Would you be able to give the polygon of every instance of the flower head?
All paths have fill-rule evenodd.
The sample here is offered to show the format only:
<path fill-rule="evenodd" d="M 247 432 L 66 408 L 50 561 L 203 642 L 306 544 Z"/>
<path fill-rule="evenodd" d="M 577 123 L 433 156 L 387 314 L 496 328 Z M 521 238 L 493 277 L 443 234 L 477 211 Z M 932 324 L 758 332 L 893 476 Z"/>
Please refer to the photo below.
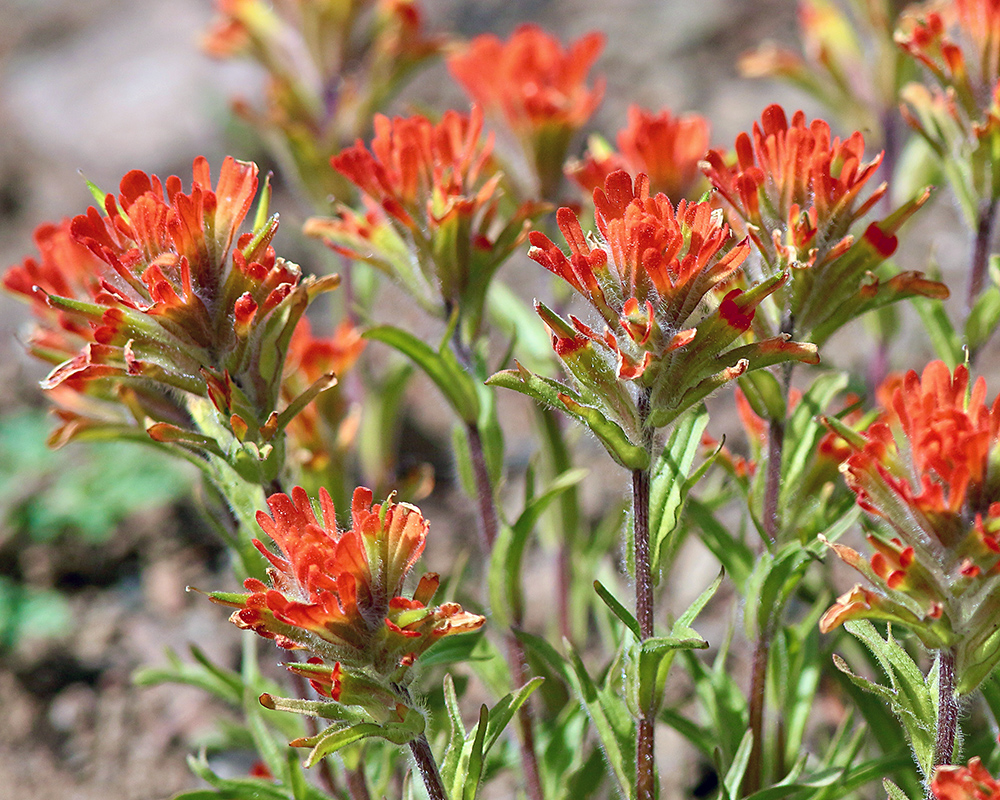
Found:
<path fill-rule="evenodd" d="M 980 377 L 970 388 L 968 369 L 960 364 L 952 373 L 942 361 L 929 364 L 920 376 L 911 371 L 893 393 L 891 403 L 863 435 L 841 431 L 853 452 L 841 468 L 861 507 L 885 525 L 867 538 L 876 552 L 868 562 L 852 549 L 835 544 L 836 554 L 868 577 L 877 590 L 873 592 L 858 587 L 832 607 L 820 624 L 826 630 L 853 616 L 901 620 L 930 647 L 953 647 L 957 650 L 961 689 L 969 692 L 1000 658 L 1000 650 L 989 638 L 1000 598 L 994 577 L 1000 568 L 1000 399 L 987 406 L 985 381 Z"/>
<path fill-rule="evenodd" d="M 779 105 L 768 106 L 750 133 L 740 133 L 735 143 L 736 161 L 731 165 L 720 150 L 710 151 L 703 166 L 710 181 L 734 210 L 740 225 L 744 226 L 769 271 L 792 269 L 792 280 L 780 296 L 785 300 L 782 316 L 794 320 L 794 333 L 819 343 L 848 320 L 871 308 L 914 294 L 946 298 L 947 290 L 940 284 L 925 280 L 920 273 L 902 273 L 883 283 L 871 272 L 894 253 L 897 246 L 896 230 L 928 199 L 927 190 L 880 221 L 868 224 L 859 238 L 854 227 L 888 191 L 885 182 L 864 195 L 880 164 L 881 154 L 865 162 L 863 136 L 857 131 L 845 140 L 832 136 L 828 123 L 819 119 L 808 122 L 800 110 L 790 120 Z"/>
<path fill-rule="evenodd" d="M 757 305 L 788 277 L 783 275 L 745 291 L 734 288 L 717 297 L 715 291 L 734 276 L 750 249 L 747 241 L 735 242 L 720 212 L 707 203 L 679 202 L 676 208 L 664 194 L 650 196 L 648 176 L 640 174 L 634 181 L 625 171 L 610 174 L 603 189 L 594 192 L 595 218 L 599 238 L 586 236 L 574 211 L 562 207 L 556 218 L 571 252 L 565 253 L 542 233 L 531 233 L 529 257 L 568 282 L 599 313 L 605 329 L 598 332 L 573 315 L 567 322 L 540 303 L 537 308 L 552 334 L 555 351 L 579 385 L 578 393 L 562 387 L 552 399 L 576 415 L 618 424 L 626 439 L 634 443 L 641 427 L 664 425 L 723 383 L 750 369 L 790 359 L 815 361 L 815 349 L 780 337 L 732 348 L 734 341 L 749 330 Z M 490 380 L 545 398 L 541 384 L 509 371 Z M 639 410 L 631 387 L 649 395 L 649 408 Z M 711 312 L 699 311 L 710 303 Z"/>
<path fill-rule="evenodd" d="M 333 504 L 326 490 L 319 490 L 319 517 L 304 489 L 296 487 L 290 496 L 275 493 L 267 502 L 271 513 L 258 512 L 257 521 L 278 547 L 277 555 L 257 540 L 253 542 L 268 561 L 270 586 L 252 577 L 244 582 L 250 595 L 212 594 L 214 601 L 237 608 L 230 619 L 241 628 L 250 629 L 288 649 L 304 649 L 353 669 L 373 670 L 375 674 L 399 682 L 418 656 L 443 636 L 476 630 L 484 624 L 484 617 L 466 612 L 457 603 L 430 606 L 440 580 L 433 572 L 422 577 L 410 597 L 404 595 L 404 582 L 423 550 L 429 524 L 414 506 L 389 502 L 373 505 L 370 490 L 356 488 L 351 507 L 351 528 L 338 531 Z"/>
<path fill-rule="evenodd" d="M 566 173 L 589 192 L 602 188 L 609 174 L 622 168 L 632 174 L 644 173 L 649 176 L 651 194 L 663 193 L 675 200 L 682 198 L 694 199 L 704 182 L 698 167 L 709 149 L 709 122 L 699 115 L 673 116 L 667 108 L 655 114 L 633 104 L 628 110 L 628 125 L 617 134 L 618 152 L 613 152 L 600 141 L 592 140 L 590 148 L 584 159 L 569 166 Z"/>
<path fill-rule="evenodd" d="M 388 118 L 380 115 L 375 118 L 375 136 L 369 149 L 361 141 L 332 158 L 332 165 L 363 192 L 367 206 L 364 214 L 342 206 L 336 218 L 309 220 L 306 232 L 323 238 L 337 251 L 368 262 L 397 278 L 427 310 L 444 317 L 457 308 L 474 330 L 480 322 L 487 287 L 495 271 L 519 243 L 540 207 L 530 203 L 509 211 L 499 188 L 502 177 L 492 158 L 492 136 L 482 138 L 483 116 L 478 106 L 468 116 L 449 110 L 437 124 L 422 116 Z"/>
<path fill-rule="evenodd" d="M 590 119 L 603 97 L 604 84 L 601 80 L 592 88 L 586 84 L 588 74 L 604 46 L 605 36 L 598 32 L 588 33 L 565 49 L 557 39 L 537 26 L 528 24 L 519 27 L 506 43 L 491 34 L 476 37 L 465 50 L 448 58 L 448 69 L 474 102 L 484 107 L 489 114 L 502 117 L 509 129 L 519 138 L 539 181 L 544 197 L 550 197 L 546 190 L 556 188 L 571 137 Z"/>
<path fill-rule="evenodd" d="M 70 386 L 80 390 L 100 381 L 100 387 L 154 384 L 210 399 L 234 437 L 264 444 L 285 426 L 277 409 L 284 357 L 293 329 L 313 296 L 336 285 L 337 278 L 304 279 L 298 266 L 277 257 L 269 244 L 277 228 L 277 217 L 260 222 L 255 231 L 239 234 L 257 189 L 257 166 L 227 157 L 213 188 L 208 164 L 201 156 L 194 161 L 192 187 L 186 193 L 178 176 L 162 180 L 135 170 L 123 177 L 118 196 L 106 195 L 102 211 L 94 208 L 61 226 L 42 226 L 37 237 L 43 260 L 12 268 L 5 278 L 5 287 L 32 300 L 44 330 L 33 338 L 32 349 L 51 360 L 62 359 L 41 385 L 49 390 Z M 137 412 L 137 417 L 160 421 L 148 426 L 150 435 L 162 441 L 205 445 L 204 436 L 187 437 L 151 407 Z M 326 387 L 330 379 L 311 388 L 314 394 Z"/>

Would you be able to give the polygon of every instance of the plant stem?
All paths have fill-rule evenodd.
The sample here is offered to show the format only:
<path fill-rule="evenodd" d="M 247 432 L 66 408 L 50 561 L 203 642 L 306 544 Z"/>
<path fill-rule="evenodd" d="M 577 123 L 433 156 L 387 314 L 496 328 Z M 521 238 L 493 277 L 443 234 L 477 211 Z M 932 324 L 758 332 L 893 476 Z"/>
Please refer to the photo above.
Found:
<path fill-rule="evenodd" d="M 959 705 L 955 690 L 955 668 L 956 658 L 954 650 L 944 649 L 938 651 L 939 685 L 938 712 L 936 724 L 936 733 L 934 757 L 934 766 L 953 764 L 955 744 L 958 730 Z"/>
<path fill-rule="evenodd" d="M 764 715 L 767 671 L 771 642 L 771 627 L 768 621 L 758 635 L 753 655 L 749 704 L 749 725 L 753 738 L 752 746 L 743 785 L 743 795 L 747 796 L 761 789 L 763 779 L 764 745 Z"/>
<path fill-rule="evenodd" d="M 997 208 L 997 199 L 989 199 L 981 202 L 979 208 L 973 246 L 973 251 L 966 304 L 967 310 L 971 310 L 983 289 L 987 273 L 991 243 Z"/>
<path fill-rule="evenodd" d="M 641 641 L 645 641 L 654 635 L 654 605 L 649 522 L 649 512 L 651 477 L 651 468 L 632 470 L 633 510 L 633 533 L 636 604 L 636 617 L 639 624 Z M 636 800 L 652 800 L 656 797 L 657 783 L 655 759 L 655 716 L 645 709 L 638 725 L 636 745 Z M 648 390 L 641 390 L 639 397 L 638 407 L 640 423 L 645 427 L 648 415 L 650 394 Z M 652 430 L 646 429 L 646 447 L 652 452 Z"/>
<path fill-rule="evenodd" d="M 753 655 L 748 713 L 748 720 L 753 739 L 747 770 L 744 779 L 744 794 L 749 795 L 761 788 L 764 770 L 764 741 L 767 670 L 774 626 L 779 612 L 769 609 L 757 609 L 759 627 Z M 783 366 L 782 375 L 785 415 L 780 419 L 772 417 L 768 425 L 767 466 L 763 504 L 763 523 L 764 531 L 770 543 L 775 545 L 781 534 L 780 501 L 784 436 L 793 365 L 789 363 Z M 794 327 L 787 315 L 782 330 L 792 336 Z"/>
<path fill-rule="evenodd" d="M 490 558 L 497 538 L 499 526 L 494 489 L 487 464 L 482 437 L 477 422 L 466 422 L 466 431 L 477 501 L 480 538 L 483 554 Z M 521 734 L 518 738 L 526 791 L 530 800 L 544 800 L 534 744 L 534 723 L 530 698 L 519 710 L 517 715 Z M 515 686 L 521 686 L 527 681 L 527 663 L 522 644 L 510 630 L 505 635 L 508 663 Z M 461 338 L 461 325 L 459 322 L 452 340 L 452 347 L 456 357 L 470 374 L 475 375 L 471 349 Z M 514 624 L 519 625 L 522 619 L 514 618 Z"/>
<path fill-rule="evenodd" d="M 363 768 L 360 764 L 355 770 L 347 770 L 347 787 L 350 800 L 371 800 Z"/>
<path fill-rule="evenodd" d="M 478 425 L 474 422 L 467 422 L 466 429 L 474 482 L 477 494 L 479 529 L 484 552 L 491 553 L 497 537 L 498 527 L 498 518 L 495 504 L 493 488 L 486 461 L 484 448 Z"/>
<path fill-rule="evenodd" d="M 409 743 L 410 748 L 426 788 L 430 800 L 448 800 L 447 795 L 441 780 L 437 765 L 425 734 L 420 734 L 420 736 Z"/>

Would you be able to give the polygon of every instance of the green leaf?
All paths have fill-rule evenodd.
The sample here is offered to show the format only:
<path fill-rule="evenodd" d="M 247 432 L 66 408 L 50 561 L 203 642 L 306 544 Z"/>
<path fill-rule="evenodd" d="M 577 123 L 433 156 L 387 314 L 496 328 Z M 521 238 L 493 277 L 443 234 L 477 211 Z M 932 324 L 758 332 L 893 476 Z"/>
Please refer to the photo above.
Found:
<path fill-rule="evenodd" d="M 629 630 L 634 634 L 637 639 L 641 639 L 641 630 L 638 622 L 628 609 L 622 604 L 596 579 L 593 584 L 596 592 L 600 598 L 608 607 L 617 618 L 624 623 Z"/>
<path fill-rule="evenodd" d="M 731 533 L 728 528 L 716 519 L 710 507 L 697 498 L 689 497 L 686 506 L 686 515 L 700 530 L 702 543 L 713 553 L 732 580 L 738 591 L 743 594 L 755 562 L 755 557 L 752 551 L 746 544 Z"/>
<path fill-rule="evenodd" d="M 495 621 L 499 627 L 508 627 L 512 624 L 519 623 L 523 616 L 523 590 L 521 584 L 522 562 L 527 541 L 541 515 L 549 505 L 569 489 L 577 485 L 587 474 L 587 470 L 575 469 L 562 474 L 553 480 L 545 492 L 532 498 L 512 526 L 503 525 L 491 555 L 488 579 L 488 588 Z"/>
<path fill-rule="evenodd" d="M 904 791 L 889 779 L 883 779 L 883 786 L 887 793 L 890 800 L 911 800 Z"/>
<path fill-rule="evenodd" d="M 722 782 L 722 796 L 728 800 L 733 800 L 740 797 L 740 788 L 748 765 L 753 743 L 753 736 L 751 731 L 747 730 L 742 739 L 731 764 Z"/>
<path fill-rule="evenodd" d="M 412 334 L 394 326 L 384 325 L 368 329 L 364 334 L 364 338 L 382 342 L 394 348 L 408 357 L 427 374 L 438 387 L 460 418 L 467 423 L 476 423 L 480 412 L 478 395 L 475 381 L 458 362 L 446 342 L 439 350 L 435 350 Z"/>
<path fill-rule="evenodd" d="M 649 519 L 651 539 L 652 571 L 655 576 L 660 574 L 662 564 L 669 564 L 671 554 L 670 537 L 676 530 L 685 501 L 692 487 L 704 474 L 711 462 L 710 458 L 691 476 L 691 467 L 695 457 L 701 448 L 702 435 L 708 423 L 708 411 L 702 405 L 682 416 L 674 426 L 669 439 L 653 468 L 651 479 Z"/>
<path fill-rule="evenodd" d="M 937 356 L 947 364 L 949 370 L 953 371 L 957 365 L 964 361 L 961 340 L 945 311 L 943 304 L 939 301 L 919 298 L 915 298 L 912 303 L 919 315 Z"/>
<path fill-rule="evenodd" d="M 1000 322 L 1000 289 L 994 285 L 989 287 L 979 295 L 968 315 L 964 329 L 964 339 L 972 354 L 977 353 L 993 334 Z"/>

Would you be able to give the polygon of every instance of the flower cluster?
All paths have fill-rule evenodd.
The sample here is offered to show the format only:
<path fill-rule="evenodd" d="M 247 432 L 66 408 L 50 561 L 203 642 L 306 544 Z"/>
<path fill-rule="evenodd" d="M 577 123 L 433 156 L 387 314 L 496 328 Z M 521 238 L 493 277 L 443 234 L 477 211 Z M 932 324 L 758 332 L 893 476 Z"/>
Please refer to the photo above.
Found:
<path fill-rule="evenodd" d="M 995 174 L 995 154 L 1000 146 L 1000 9 L 994 0 L 956 0 L 947 4 L 915 6 L 901 16 L 896 37 L 898 45 L 930 73 L 934 85 L 910 83 L 901 91 L 903 113 L 909 123 L 929 144 L 943 162 L 954 161 L 964 166 L 959 170 L 949 170 L 948 176 L 971 228 L 979 223 L 979 204 L 985 201 L 996 203 L 1000 196 L 1000 179 Z M 974 275 L 971 300 L 981 287 L 982 276 Z"/>
<path fill-rule="evenodd" d="M 557 39 L 535 25 L 526 24 L 519 27 L 506 43 L 489 34 L 476 37 L 464 50 L 448 58 L 449 71 L 474 102 L 484 107 L 488 113 L 501 118 L 519 140 L 538 181 L 540 196 L 550 200 L 558 188 L 570 139 L 592 116 L 603 98 L 604 82 L 599 80 L 593 88 L 586 86 L 587 76 L 604 46 L 605 36 L 593 31 L 564 49 Z"/>
<path fill-rule="evenodd" d="M 863 136 L 857 131 L 844 141 L 832 136 L 829 125 L 820 118 L 809 123 L 800 110 L 789 120 L 780 105 L 768 106 L 750 134 L 741 133 L 735 142 L 736 163 L 729 164 L 723 151 L 710 151 L 704 167 L 709 180 L 734 210 L 738 224 L 745 226 L 769 273 L 792 269 L 792 279 L 778 297 L 783 308 L 778 324 L 783 329 L 819 344 L 848 320 L 878 306 L 915 294 L 946 298 L 945 286 L 924 279 L 921 273 L 902 273 L 882 282 L 873 272 L 897 250 L 896 231 L 930 196 L 927 190 L 879 221 L 870 223 L 858 239 L 852 229 L 883 197 L 888 189 L 884 182 L 864 197 L 866 187 L 878 170 L 881 154 L 865 162 Z"/>
<path fill-rule="evenodd" d="M 217 0 L 218 15 L 202 43 L 209 54 L 219 58 L 248 57 L 262 64 L 269 77 L 262 110 L 254 109 L 246 99 L 236 99 L 236 110 L 281 144 L 301 183 L 316 203 L 326 203 L 329 195 L 344 196 L 348 186 L 325 167 L 330 156 L 369 128 L 372 113 L 384 107 L 412 71 L 440 53 L 445 45 L 444 37 L 430 36 L 424 31 L 421 8 L 415 0 L 350 0 L 333 3 L 323 0 L 292 0 L 277 5 L 261 0 Z"/>
<path fill-rule="evenodd" d="M 793 359 L 816 363 L 815 347 L 788 341 L 787 335 L 731 348 L 750 327 L 757 304 L 787 280 L 787 274 L 779 275 L 745 292 L 735 288 L 717 298 L 717 290 L 733 277 L 750 250 L 747 241 L 735 242 L 720 212 L 707 203 L 679 202 L 676 208 L 664 194 L 650 196 L 648 176 L 640 174 L 634 181 L 625 171 L 610 174 L 604 188 L 594 191 L 595 220 L 600 239 L 586 236 L 574 211 L 561 207 L 556 220 L 571 250 L 568 256 L 543 233 L 532 232 L 530 257 L 566 281 L 595 308 L 606 327 L 598 332 L 574 316 L 568 322 L 542 304 L 535 306 L 552 333 L 554 349 L 579 386 L 579 392 L 519 370 L 502 373 L 491 379 L 537 397 L 585 419 L 618 461 L 630 467 L 646 428 L 663 426 L 726 382 L 751 369 Z M 706 300 L 713 305 L 709 314 L 699 312 Z"/>
<path fill-rule="evenodd" d="M 589 149 L 583 160 L 570 164 L 566 171 L 568 175 L 589 193 L 603 186 L 608 176 L 614 171 L 624 170 L 632 174 L 644 173 L 649 177 L 651 194 L 663 193 L 675 200 L 682 198 L 694 199 L 702 193 L 704 181 L 699 168 L 709 148 L 709 123 L 705 118 L 695 114 L 674 117 L 667 108 L 656 114 L 632 104 L 628 110 L 628 125 L 617 134 L 618 152 L 614 152 L 599 138 L 592 136 Z"/>
<path fill-rule="evenodd" d="M 856 586 L 827 611 L 820 624 L 824 632 L 851 618 L 886 619 L 899 622 L 912 630 L 929 648 L 953 648 L 956 653 L 960 693 L 971 691 L 1000 660 L 1000 647 L 993 636 L 1000 594 L 996 577 L 1000 572 L 1000 477 L 997 456 L 1000 439 L 1000 398 L 987 406 L 985 381 L 980 377 L 970 389 L 968 369 L 959 365 L 953 375 L 942 361 L 929 363 L 921 376 L 911 371 L 892 395 L 891 404 L 862 435 L 833 423 L 853 451 L 841 469 L 860 506 L 883 524 L 867 536 L 876 553 L 868 561 L 850 547 L 832 545 L 839 557 L 866 576 L 875 589 Z"/>
<path fill-rule="evenodd" d="M 425 309 L 445 318 L 457 308 L 472 331 L 479 326 L 488 285 L 496 270 L 523 239 L 532 217 L 544 209 L 530 203 L 508 210 L 499 187 L 502 177 L 492 158 L 492 136 L 482 139 L 483 116 L 478 106 L 468 116 L 449 110 L 437 125 L 422 116 L 388 118 L 379 114 L 375 119 L 375 135 L 369 150 L 361 141 L 332 158 L 332 165 L 362 191 L 368 204 L 365 214 L 342 206 L 337 217 L 309 220 L 305 232 L 322 238 L 338 252 L 369 263 L 399 280 Z"/>
<path fill-rule="evenodd" d="M 476 631 L 486 620 L 452 602 L 431 606 L 440 579 L 433 573 L 424 574 L 409 597 L 404 594 L 404 582 L 424 549 L 429 524 L 415 507 L 399 503 L 372 504 L 372 491 L 358 487 L 353 494 L 350 529 L 337 529 L 334 504 L 325 489 L 319 492 L 319 517 L 306 490 L 296 486 L 291 495 L 276 494 L 267 499 L 271 515 L 259 510 L 256 520 L 281 552 L 275 555 L 257 539 L 253 542 L 269 563 L 269 585 L 252 577 L 245 581 L 246 595 L 218 592 L 208 595 L 214 602 L 235 608 L 230 621 L 287 649 L 311 651 L 316 658 L 309 664 L 288 665 L 291 670 L 307 676 L 319 693 L 345 705 L 360 705 L 378 721 L 396 712 L 396 705 L 406 698 L 397 688 L 410 682 L 410 669 L 422 653 L 446 635 Z"/>
<path fill-rule="evenodd" d="M 279 414 L 278 407 L 285 353 L 293 332 L 312 297 L 337 285 L 337 277 L 303 278 L 299 267 L 276 256 L 270 244 L 277 229 L 277 217 L 260 216 L 253 232 L 238 233 L 257 191 L 257 166 L 227 157 L 213 189 L 208 163 L 201 156 L 194 161 L 192 188 L 186 193 L 178 176 L 161 180 L 135 170 L 122 178 L 119 196 L 107 194 L 101 211 L 95 208 L 59 226 L 43 226 L 36 235 L 42 261 L 28 260 L 6 273 L 4 287 L 31 300 L 42 328 L 30 341 L 33 352 L 57 364 L 41 386 L 66 397 L 69 390 L 104 400 L 125 400 L 131 413 L 154 439 L 212 451 L 255 473 L 262 468 L 273 477 L 281 461 L 270 457 L 273 442 L 297 410 L 333 382 L 333 375 L 321 376 Z M 169 389 L 212 400 L 221 425 L 192 431 L 184 419 L 194 412 L 188 402 L 181 411 L 170 398 Z M 68 410 L 64 420 L 77 431 L 95 425 Z"/>

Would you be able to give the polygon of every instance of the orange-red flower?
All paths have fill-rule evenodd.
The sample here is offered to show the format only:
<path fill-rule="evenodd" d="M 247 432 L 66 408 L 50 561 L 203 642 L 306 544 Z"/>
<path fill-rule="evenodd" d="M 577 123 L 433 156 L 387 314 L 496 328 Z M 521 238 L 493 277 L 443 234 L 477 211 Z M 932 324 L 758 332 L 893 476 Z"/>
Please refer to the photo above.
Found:
<path fill-rule="evenodd" d="M 194 160 L 192 188 L 186 193 L 178 176 L 161 179 L 133 170 L 122 179 L 119 196 L 106 195 L 102 211 L 94 208 L 59 227 L 43 226 L 37 235 L 43 261 L 29 261 L 7 272 L 6 287 L 50 308 L 39 315 L 45 332 L 34 338 L 32 347 L 52 361 L 57 354 L 64 358 L 41 384 L 49 390 L 68 385 L 81 389 L 93 381 L 169 387 L 211 399 L 238 440 L 269 441 L 287 422 L 277 408 L 285 351 L 293 330 L 313 295 L 336 286 L 336 278 L 303 279 L 298 266 L 277 257 L 269 244 L 277 228 L 276 216 L 251 232 L 239 233 L 257 189 L 257 166 L 227 157 L 213 189 L 208 163 L 202 156 Z M 160 441 L 206 445 L 203 435 L 187 436 L 163 420 L 148 429 Z M 153 408 L 137 412 L 137 418 L 163 419 Z M 327 381 L 310 388 L 315 395 Z"/>
<path fill-rule="evenodd" d="M 501 372 L 490 380 L 566 409 L 587 422 L 622 464 L 629 467 L 644 428 L 664 426 L 721 385 L 750 369 L 791 359 L 816 361 L 815 348 L 778 337 L 736 347 L 730 346 L 750 328 L 756 306 L 788 278 L 781 274 L 745 292 L 734 288 L 718 299 L 713 292 L 734 275 L 750 249 L 746 241 L 735 243 L 721 213 L 709 204 L 681 201 L 675 207 L 665 195 L 650 196 L 648 176 L 640 174 L 634 181 L 624 170 L 610 174 L 603 189 L 594 192 L 595 219 L 599 237 L 587 237 L 574 211 L 561 207 L 556 220 L 571 251 L 567 255 L 544 234 L 532 232 L 530 257 L 571 285 L 600 315 L 605 327 L 598 332 L 573 315 L 568 322 L 542 304 L 535 305 L 552 334 L 555 351 L 574 378 L 579 392 L 522 371 Z M 648 396 L 649 407 L 636 406 L 635 389 Z"/>
<path fill-rule="evenodd" d="M 868 184 L 877 172 L 882 155 L 865 162 L 863 136 L 857 131 L 845 140 L 832 136 L 829 125 L 820 119 L 809 122 L 800 110 L 789 121 L 781 106 L 770 105 L 750 133 L 740 133 L 735 143 L 736 161 L 731 165 L 721 150 L 710 151 L 703 166 L 706 176 L 731 206 L 770 270 L 792 269 L 792 281 L 778 296 L 782 301 L 782 328 L 791 319 L 795 334 L 819 343 L 850 319 L 867 310 L 915 294 L 946 298 L 948 289 L 914 272 L 902 273 L 883 283 L 870 273 L 895 252 L 899 227 L 927 200 L 928 190 L 879 221 L 869 223 L 860 236 L 852 229 L 888 191 L 885 182 L 867 192 Z"/>
<path fill-rule="evenodd" d="M 632 174 L 644 173 L 649 176 L 651 194 L 663 193 L 675 201 L 684 198 L 693 199 L 699 194 L 704 182 L 699 167 L 709 148 L 709 122 L 699 115 L 673 116 L 667 108 L 656 114 L 632 104 L 628 110 L 628 125 L 617 134 L 618 152 L 610 152 L 606 146 L 594 141 L 583 160 L 572 164 L 567 169 L 567 174 L 588 192 L 603 187 L 608 175 L 621 168 Z"/>
<path fill-rule="evenodd" d="M 484 624 L 484 617 L 466 612 L 457 603 L 429 606 L 439 582 L 437 574 L 423 575 L 410 597 L 403 595 L 404 581 L 424 549 L 428 524 L 416 507 L 390 502 L 372 505 L 372 492 L 363 488 L 355 489 L 351 510 L 351 528 L 338 531 L 333 504 L 326 490 L 319 490 L 319 518 L 306 491 L 296 486 L 291 495 L 275 494 L 268 499 L 270 515 L 258 511 L 257 521 L 279 548 L 277 556 L 257 540 L 253 542 L 269 561 L 270 586 L 254 578 L 245 580 L 249 595 L 212 594 L 213 601 L 238 608 L 230 619 L 240 627 L 252 630 L 286 648 L 310 650 L 325 659 L 353 668 L 367 669 L 398 682 L 419 655 L 442 636 L 476 630 Z"/>
<path fill-rule="evenodd" d="M 473 330 L 479 325 L 488 284 L 496 270 L 523 238 L 532 218 L 542 210 L 536 203 L 509 210 L 499 187 L 502 176 L 492 158 L 493 136 L 482 137 L 482 111 L 475 106 L 468 116 L 449 110 L 437 124 L 422 116 L 388 118 L 380 115 L 375 117 L 375 135 L 369 150 L 360 140 L 333 158 L 331 164 L 364 193 L 366 209 L 363 214 L 342 206 L 334 219 L 310 219 L 305 232 L 323 238 L 332 248 L 355 259 L 364 260 L 398 279 L 427 311 L 447 317 L 456 307 Z"/>
<path fill-rule="evenodd" d="M 935 800 L 1000 800 L 1000 781 L 993 778 L 977 756 L 969 761 L 967 766 L 949 765 L 941 766 L 936 769 L 931 782 L 930 791 Z"/>
<path fill-rule="evenodd" d="M 825 631 L 854 616 L 902 620 L 930 647 L 956 647 L 960 685 L 968 692 L 1000 658 L 1000 648 L 989 640 L 1000 599 L 993 576 L 1000 574 L 1000 478 L 997 473 L 1000 438 L 1000 398 L 987 406 L 985 381 L 980 377 L 970 388 L 968 368 L 960 364 L 952 373 L 942 361 L 931 362 L 920 376 L 911 371 L 893 393 L 891 403 L 863 435 L 838 428 L 853 451 L 841 469 L 860 506 L 886 524 L 890 533 L 877 532 L 867 537 L 876 552 L 869 561 L 848 547 L 833 545 L 839 556 L 868 577 L 877 590 L 866 595 L 866 608 L 842 597 L 820 623 Z"/>
<path fill-rule="evenodd" d="M 565 49 L 557 39 L 537 26 L 528 24 L 519 27 L 505 43 L 490 33 L 477 37 L 464 50 L 448 58 L 448 69 L 473 101 L 483 106 L 490 114 L 502 117 L 511 131 L 519 138 L 539 181 L 543 198 L 556 189 L 570 139 L 590 119 L 603 97 L 604 81 L 600 79 L 591 89 L 586 83 L 588 74 L 604 46 L 605 36 L 598 32 L 588 33 Z"/>

